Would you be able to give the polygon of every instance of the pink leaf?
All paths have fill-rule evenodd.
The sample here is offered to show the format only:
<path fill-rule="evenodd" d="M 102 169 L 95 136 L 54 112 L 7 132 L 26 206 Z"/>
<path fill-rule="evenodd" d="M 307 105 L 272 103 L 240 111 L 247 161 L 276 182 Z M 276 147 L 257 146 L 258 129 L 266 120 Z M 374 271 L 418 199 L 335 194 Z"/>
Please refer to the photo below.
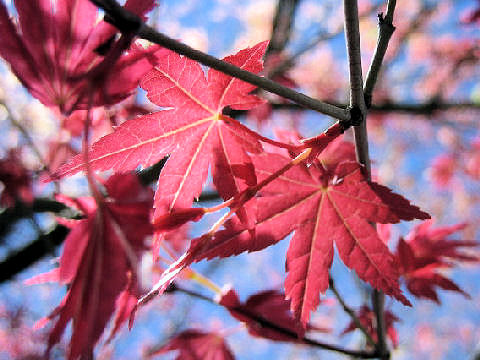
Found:
<path fill-rule="evenodd" d="M 158 349 L 152 349 L 147 354 L 148 358 L 174 350 L 180 351 L 175 359 L 180 360 L 214 359 L 217 360 L 234 360 L 234 356 L 227 344 L 222 336 L 212 332 L 206 332 L 199 330 L 190 329 L 184 331 L 173 338 L 166 344 Z"/>
<path fill-rule="evenodd" d="M 248 153 L 261 151 L 260 137 L 236 121 L 221 114 L 222 109 L 227 105 L 248 108 L 256 105 L 259 101 L 255 96 L 247 94 L 254 88 L 230 77 L 212 71 L 207 80 L 199 64 L 173 52 L 168 52 L 144 78 L 141 85 L 147 92 L 147 97 L 158 106 L 173 108 L 125 122 L 119 127 L 116 132 L 103 138 L 93 145 L 90 155 L 91 168 L 95 170 L 104 170 L 125 171 L 134 169 L 140 164 L 144 166 L 152 165 L 168 155 L 170 156 L 161 173 L 155 198 L 155 219 L 178 208 L 189 208 L 194 197 L 198 196 L 206 179 L 210 164 L 212 164 L 212 175 L 221 195 L 226 199 L 244 189 L 247 185 L 255 182 L 255 174 Z M 264 42 L 225 59 L 247 70 L 257 72 L 261 70 L 261 58 L 268 43 Z M 57 177 L 69 175 L 84 169 L 83 158 L 80 154 L 56 172 Z"/>
<path fill-rule="evenodd" d="M 333 246 L 335 242 L 341 258 L 347 266 L 355 270 L 360 278 L 404 303 L 409 304 L 399 288 L 395 259 L 370 223 L 396 223 L 402 220 L 430 218 L 427 214 L 387 188 L 367 180 L 362 173 L 361 166 L 353 162 L 343 162 L 328 168 L 316 161 L 310 166 L 299 165 L 289 170 L 264 188 L 256 200 L 257 216 L 255 228 L 246 227 L 235 217 L 227 222 L 224 229 L 219 231 L 194 252 L 189 252 L 196 262 L 205 258 L 232 256 L 245 251 L 260 250 L 277 242 L 294 232 L 288 252 L 286 263 L 288 274 L 285 284 L 286 294 L 291 300 L 291 308 L 304 325 L 308 322 L 309 314 L 319 305 L 319 293 L 325 292 L 328 287 L 328 271 L 333 259 Z M 291 160 L 276 154 L 262 154 L 253 158 L 259 182 L 274 173 Z"/>

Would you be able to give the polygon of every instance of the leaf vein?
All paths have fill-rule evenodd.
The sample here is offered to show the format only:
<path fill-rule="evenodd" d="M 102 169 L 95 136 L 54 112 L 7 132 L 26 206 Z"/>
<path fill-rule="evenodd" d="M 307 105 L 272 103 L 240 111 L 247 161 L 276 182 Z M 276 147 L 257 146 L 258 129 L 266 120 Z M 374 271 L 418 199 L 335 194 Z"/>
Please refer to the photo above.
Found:
<path fill-rule="evenodd" d="M 189 98 L 198 105 L 205 110 L 215 116 L 216 112 L 208 107 L 188 90 L 181 85 L 177 80 L 172 77 L 167 73 L 157 67 L 155 69 L 158 71 L 174 84 L 177 87 Z M 182 72 L 184 71 L 183 69 Z"/>

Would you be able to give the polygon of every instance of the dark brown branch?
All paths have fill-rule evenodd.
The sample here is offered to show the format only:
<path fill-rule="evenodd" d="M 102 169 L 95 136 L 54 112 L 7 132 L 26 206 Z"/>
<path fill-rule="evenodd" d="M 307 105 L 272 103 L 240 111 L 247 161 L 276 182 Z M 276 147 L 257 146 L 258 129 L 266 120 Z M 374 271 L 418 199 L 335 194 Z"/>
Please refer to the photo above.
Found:
<path fill-rule="evenodd" d="M 349 69 L 350 95 L 350 107 L 359 107 L 364 117 L 366 113 L 363 91 L 363 80 L 361 63 L 360 42 L 359 21 L 357 0 L 344 0 L 345 32 Z"/>
<path fill-rule="evenodd" d="M 69 210 L 69 208 L 62 203 L 46 198 L 36 198 L 30 205 L 22 202 L 17 202 L 13 207 L 7 208 L 2 212 L 0 214 L 0 238 L 4 237 L 10 230 L 11 226 L 21 219 L 25 218 L 29 218 L 35 213 L 52 212 L 58 214 L 64 212 L 67 217 L 74 217 L 74 212 Z"/>
<path fill-rule="evenodd" d="M 386 341 L 386 331 L 384 311 L 385 296 L 383 292 L 379 290 L 374 289 L 372 293 L 372 301 L 373 309 L 375 314 L 376 326 L 376 331 L 378 340 L 376 348 L 378 353 L 381 360 L 386 360 L 390 358 L 390 352 L 387 346 Z"/>
<path fill-rule="evenodd" d="M 377 104 L 371 104 L 369 111 L 371 113 L 401 113 L 413 115 L 431 116 L 441 111 L 456 110 L 463 110 L 480 111 L 480 103 L 464 102 L 460 102 L 456 103 L 452 102 L 447 103 L 437 99 L 432 99 L 434 100 L 424 103 L 401 103 L 385 102 Z M 271 105 L 274 110 L 284 110 L 303 111 L 307 109 L 292 103 L 272 103 Z M 245 115 L 248 112 L 244 110 L 237 110 L 225 109 L 224 114 L 233 117 Z M 332 104 L 345 109 L 349 106 L 345 104 L 331 102 Z"/>
<path fill-rule="evenodd" d="M 258 87 L 283 97 L 305 107 L 333 117 L 343 121 L 350 121 L 349 113 L 330 104 L 322 102 L 283 86 L 266 78 L 261 77 L 232 65 L 207 54 L 203 53 L 166 36 L 148 27 L 139 32 L 139 36 L 150 41 L 163 46 L 178 53 L 224 73 L 252 84 Z"/>
<path fill-rule="evenodd" d="M 236 307 L 234 308 L 229 308 L 229 310 L 237 312 L 255 321 L 262 327 L 272 329 L 291 338 L 293 341 L 320 348 L 321 349 L 337 352 L 342 354 L 364 359 L 371 358 L 376 358 L 377 354 L 373 352 L 346 349 L 342 347 L 310 339 L 306 337 L 299 339 L 297 333 L 288 329 L 282 327 L 256 314 L 252 313 L 241 307 Z M 220 306 L 216 301 L 204 295 L 191 290 L 185 289 L 180 287 L 174 283 L 165 291 L 168 293 L 180 292 L 185 294 Z"/>
<path fill-rule="evenodd" d="M 390 66 L 398 56 L 402 50 L 408 42 L 407 41 L 411 36 L 417 33 L 423 25 L 429 21 L 430 17 L 435 10 L 438 6 L 438 3 L 428 3 L 422 0 L 422 5 L 418 12 L 415 14 L 414 18 L 409 21 L 408 30 L 403 32 L 397 39 L 396 43 L 399 44 L 397 47 L 393 48 L 390 54 L 389 59 L 384 62 L 383 67 L 386 68 Z M 394 10 L 391 10 L 392 15 Z M 388 13 L 388 7 L 387 9 L 387 15 Z M 392 19 L 393 22 L 393 16 Z"/>
<path fill-rule="evenodd" d="M 459 103 L 451 102 L 447 103 L 437 99 L 433 99 L 432 101 L 424 103 L 416 104 L 400 103 L 386 102 L 379 104 L 372 104 L 370 111 L 378 113 L 393 112 L 397 112 L 418 115 L 432 115 L 439 111 L 456 110 L 472 110 L 476 111 L 480 110 L 480 103 L 464 102 L 457 102 Z"/>
<path fill-rule="evenodd" d="M 365 120 L 367 111 L 364 98 L 360 46 L 360 35 L 359 28 L 358 7 L 357 0 L 344 0 L 345 32 L 349 68 L 350 90 L 350 108 L 355 109 L 360 119 L 363 120 L 359 125 L 354 127 L 354 131 L 356 152 L 358 162 L 364 165 L 368 176 L 370 176 L 370 161 L 368 151 L 368 140 Z"/>
<path fill-rule="evenodd" d="M 364 87 L 363 91 L 368 107 L 371 103 L 372 95 L 377 80 L 390 39 L 396 29 L 393 25 L 393 18 L 396 5 L 396 0 L 388 0 L 387 5 L 387 9 L 385 18 L 381 13 L 379 16 L 379 34 L 377 44 Z M 380 291 L 374 288 L 372 296 L 372 302 L 376 320 L 377 342 L 378 340 L 376 349 L 379 354 L 381 359 L 387 359 L 391 356 L 386 343 L 386 329 L 384 315 L 384 307 L 385 295 Z M 366 167 L 369 171 L 368 139 L 366 130 L 359 134 L 360 140 L 365 144 L 360 150 L 365 152 L 366 156 L 365 161 L 367 161 Z M 370 173 L 368 170 L 368 175 L 370 178 Z"/>
<path fill-rule="evenodd" d="M 7 259 L 0 263 L 0 283 L 4 282 L 10 279 L 33 264 L 37 261 L 53 251 L 55 247 L 62 244 L 67 235 L 70 230 L 62 225 L 57 225 L 54 230 L 46 234 L 42 234 L 39 238 L 23 248 L 10 255 Z"/>
<path fill-rule="evenodd" d="M 272 27 L 272 31 L 269 43 L 264 58 L 266 62 L 272 54 L 279 54 L 285 51 L 285 49 L 290 39 L 296 10 L 300 0 L 278 0 L 273 22 Z M 283 63 L 268 71 L 265 76 L 271 79 L 282 74 L 289 69 L 293 62 L 283 62 Z"/>
<path fill-rule="evenodd" d="M 345 27 L 350 74 L 350 105 L 353 109 L 358 108 L 364 120 L 366 119 L 367 111 L 365 101 L 364 88 L 362 84 L 362 73 L 360 47 L 360 36 L 357 0 L 344 0 Z M 380 26 L 380 33 L 387 31 L 384 35 L 380 34 L 374 56 L 365 88 L 366 91 L 371 92 L 366 96 L 371 96 L 389 41 L 394 29 L 392 23 L 391 26 Z M 391 356 L 385 341 L 384 304 L 384 294 L 380 291 L 374 289 L 372 294 L 373 298 L 373 307 L 376 317 L 377 339 L 376 349 L 381 359 L 387 359 Z M 366 174 L 367 178 L 371 178 L 366 121 L 363 121 L 360 125 L 354 128 L 356 155 L 359 162 L 365 166 Z M 389 0 L 387 7 L 387 21 L 392 21 L 396 0 Z M 381 21 L 385 20 L 381 17 Z"/>
<path fill-rule="evenodd" d="M 281 85 L 266 78 L 258 76 L 254 74 L 183 44 L 159 32 L 142 22 L 141 19 L 123 8 L 114 0 L 90 0 L 95 4 L 100 7 L 106 12 L 106 16 L 105 20 L 111 23 L 121 31 L 130 32 L 136 27 L 138 27 L 137 35 L 141 38 L 145 39 L 162 46 L 219 71 L 257 86 L 258 87 L 281 96 L 307 108 L 314 110 L 333 117 L 342 121 L 350 121 L 349 112 L 327 103 L 312 98 Z"/>
<path fill-rule="evenodd" d="M 368 71 L 364 87 L 364 95 L 367 108 L 371 107 L 373 91 L 383 62 L 383 60 L 387 50 L 390 39 L 395 29 L 392 22 L 393 20 L 393 12 L 392 9 L 384 18 L 383 14 L 378 14 L 378 20 L 379 34 L 374 55 Z"/>

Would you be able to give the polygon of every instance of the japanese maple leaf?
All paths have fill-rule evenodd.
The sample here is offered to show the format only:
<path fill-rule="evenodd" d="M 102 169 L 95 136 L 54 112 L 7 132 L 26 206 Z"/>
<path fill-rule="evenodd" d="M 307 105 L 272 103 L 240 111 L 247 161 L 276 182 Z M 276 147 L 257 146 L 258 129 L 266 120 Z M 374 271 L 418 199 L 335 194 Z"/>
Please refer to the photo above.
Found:
<path fill-rule="evenodd" d="M 125 288 L 116 299 L 115 308 L 116 309 L 115 316 L 113 320 L 113 326 L 111 329 L 109 337 L 108 335 L 107 343 L 111 341 L 123 325 L 129 318 L 131 313 L 136 306 L 137 302 L 141 295 L 140 287 L 136 280 L 132 275 L 132 273 L 128 273 L 127 285 Z"/>
<path fill-rule="evenodd" d="M 451 260 L 464 261 L 478 261 L 478 257 L 460 251 L 463 247 L 471 248 L 478 245 L 475 241 L 465 241 L 445 239 L 450 235 L 464 228 L 467 224 L 459 224 L 451 226 L 432 228 L 433 221 L 427 221 L 415 227 L 405 238 L 401 238 L 397 245 L 396 255 L 400 273 L 404 279 L 408 290 L 415 296 L 421 298 L 425 298 L 440 303 L 436 288 L 458 292 L 468 297 L 468 294 L 463 291 L 457 284 L 445 276 L 442 272 L 454 266 Z"/>
<path fill-rule="evenodd" d="M 254 232 L 247 228 L 235 217 L 226 223 L 224 229 L 211 236 L 194 239 L 188 252 L 169 268 L 160 284 L 174 277 L 181 267 L 192 262 L 207 258 L 231 256 L 246 251 L 260 250 L 277 242 L 294 232 L 287 255 L 286 265 L 288 273 L 285 284 L 287 297 L 291 299 L 291 308 L 305 326 L 310 314 L 319 304 L 319 293 L 325 292 L 328 287 L 328 272 L 333 260 L 333 245 L 335 244 L 344 263 L 355 271 L 360 278 L 404 303 L 409 304 L 399 288 L 398 273 L 393 256 L 379 237 L 371 223 L 396 223 L 401 220 L 426 219 L 430 216 L 398 194 L 383 186 L 366 179 L 359 164 L 349 161 L 339 163 L 332 167 L 325 167 L 318 161 L 309 166 L 302 164 L 292 168 L 264 188 L 256 199 L 257 217 Z M 259 181 L 274 173 L 291 160 L 280 155 L 265 153 L 252 158 Z M 162 291 L 162 285 L 155 289 Z"/>
<path fill-rule="evenodd" d="M 375 314 L 368 306 L 364 305 L 357 311 L 357 316 L 362 326 L 364 327 L 375 342 L 377 341 L 377 330 L 375 324 Z M 386 332 L 388 337 L 392 343 L 395 348 L 398 346 L 398 333 L 394 327 L 394 323 L 400 321 L 398 317 L 394 315 L 391 311 L 387 310 L 384 313 L 384 320 Z M 352 320 L 348 326 L 343 330 L 342 335 L 351 332 L 357 328 L 356 323 Z"/>
<path fill-rule="evenodd" d="M 301 342 L 305 332 L 305 330 L 294 316 L 290 310 L 290 301 L 285 298 L 285 294 L 277 290 L 270 290 L 262 291 L 249 297 L 245 303 L 241 303 L 235 291 L 230 289 L 220 299 L 219 303 L 227 308 L 233 317 L 245 323 L 248 331 L 252 336 L 264 338 L 276 341 L 293 342 Z M 328 332 L 329 329 L 314 327 L 309 325 L 307 329 L 313 329 L 323 332 Z"/>
<path fill-rule="evenodd" d="M 59 306 L 45 319 L 38 323 L 43 324 L 49 319 L 58 318 L 49 336 L 48 351 L 58 342 L 69 321 L 73 321 L 68 360 L 89 357 L 116 307 L 120 305 L 120 312 L 127 313 L 131 312 L 128 297 L 116 299 L 124 291 L 132 293 L 132 283 L 136 273 L 137 259 L 141 251 L 146 250 L 144 239 L 152 230 L 149 220 L 151 205 L 151 192 L 142 189 L 134 175 L 113 176 L 104 185 L 110 197 L 98 207 L 93 199 L 89 198 L 78 199 L 74 201 L 66 199 L 69 205 L 77 205 L 85 215 L 85 219 L 67 223 L 72 229 L 66 239 L 59 268 L 43 277 L 43 280 L 55 280 L 61 283 L 70 285 L 69 290 Z M 114 332 L 118 329 L 127 316 L 120 313 L 116 318 Z"/>
<path fill-rule="evenodd" d="M 234 355 L 221 335 L 211 332 L 205 332 L 200 330 L 188 329 L 179 334 L 173 338 L 166 344 L 158 349 L 151 350 L 147 354 L 148 358 L 175 350 L 179 350 L 176 360 L 196 360 L 200 359 L 211 360 L 234 360 Z"/>
<path fill-rule="evenodd" d="M 447 226 L 433 227 L 434 220 L 427 220 L 414 227 L 412 231 L 405 236 L 405 241 L 408 242 L 417 257 L 432 257 L 438 260 L 442 258 L 446 259 L 464 261 L 477 261 L 479 257 L 460 251 L 463 249 L 477 247 L 478 242 L 470 240 L 462 240 L 448 239 L 449 236 L 465 228 L 467 224 L 463 223 Z"/>
<path fill-rule="evenodd" d="M 128 99 L 123 101 L 119 104 L 109 108 L 103 107 L 96 107 L 89 110 L 79 110 L 73 111 L 69 116 L 62 117 L 60 125 L 62 130 L 58 134 L 58 139 L 50 142 L 48 146 L 49 151 L 45 160 L 51 173 L 55 171 L 73 157 L 78 154 L 78 150 L 72 145 L 71 137 L 80 137 L 83 133 L 88 113 L 90 117 L 90 138 L 95 141 L 107 134 L 112 132 L 115 127 L 129 119 L 133 118 L 139 115 L 144 115 L 150 112 L 147 108 L 134 103 L 132 96 Z M 70 137 L 65 136 L 65 132 L 69 133 Z"/>
<path fill-rule="evenodd" d="M 92 96 L 92 105 L 110 105 L 118 102 L 130 95 L 137 86 L 139 80 L 151 67 L 149 59 L 159 48 L 154 46 L 146 50 L 136 45 L 132 45 L 129 51 L 108 63 L 103 64 L 103 83 L 95 83 L 95 89 L 92 93 L 90 79 L 85 75 L 108 56 L 108 45 L 115 46 L 114 37 L 117 29 L 103 21 L 98 22 L 98 10 L 90 0 L 64 0 L 60 1 L 50 0 L 16 0 L 15 4 L 18 15 L 18 26 L 10 19 L 5 5 L 0 1 L 0 56 L 10 63 L 12 70 L 31 94 L 47 106 L 57 108 L 64 113 L 68 113 L 75 109 L 88 103 L 88 97 Z M 143 15 L 153 7 L 155 0 L 128 0 L 124 7 L 138 15 Z"/>
<path fill-rule="evenodd" d="M 112 134 L 106 136 L 92 146 L 89 156 L 91 170 L 104 170 L 125 171 L 134 169 L 139 165 L 147 166 L 157 162 L 167 155 L 171 155 L 161 173 L 155 198 L 155 218 L 178 209 L 189 208 L 194 198 L 198 196 L 206 179 L 210 163 L 212 168 L 213 181 L 222 197 L 226 200 L 257 181 L 248 153 L 260 152 L 261 146 L 258 136 L 237 121 L 222 115 L 222 110 L 227 106 L 237 109 L 249 109 L 263 101 L 249 93 L 256 87 L 214 70 L 208 71 L 208 80 L 198 63 L 171 51 L 165 56 L 161 57 L 157 65 L 141 80 L 141 87 L 147 91 L 147 97 L 154 103 L 167 109 L 129 121 L 123 124 Z M 256 73 L 262 69 L 262 57 L 268 42 L 264 42 L 223 59 L 241 68 Z M 84 169 L 83 156 L 78 156 L 56 172 L 58 177 L 69 175 Z M 247 221 L 247 216 L 244 212 L 242 220 Z"/>

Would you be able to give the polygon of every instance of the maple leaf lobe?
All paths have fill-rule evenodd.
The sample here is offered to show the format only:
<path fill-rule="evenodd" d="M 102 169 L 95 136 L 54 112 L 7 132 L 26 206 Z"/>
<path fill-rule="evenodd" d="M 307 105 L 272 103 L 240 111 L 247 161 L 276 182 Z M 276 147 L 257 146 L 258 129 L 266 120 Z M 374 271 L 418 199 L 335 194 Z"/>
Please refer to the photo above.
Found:
<path fill-rule="evenodd" d="M 105 136 L 93 145 L 89 155 L 91 170 L 104 170 L 125 171 L 134 169 L 140 164 L 147 166 L 157 162 L 165 156 L 170 155 L 160 175 L 154 204 L 155 210 L 154 218 L 159 218 L 176 209 L 185 209 L 190 207 L 194 198 L 198 196 L 207 177 L 209 167 L 212 167 L 213 181 L 222 197 L 229 198 L 256 181 L 255 173 L 248 152 L 259 152 L 262 148 L 260 142 L 261 137 L 235 120 L 221 115 L 222 108 L 229 105 L 251 108 L 260 101 L 256 96 L 249 94 L 253 86 L 211 69 L 207 79 L 200 65 L 194 61 L 167 50 L 157 65 L 142 80 L 141 85 L 147 92 L 147 97 L 157 105 L 170 108 L 125 122 L 112 134 Z M 261 58 L 266 47 L 265 41 L 225 59 L 247 71 L 260 71 L 262 67 Z M 68 164 L 60 168 L 55 174 L 57 178 L 72 174 L 84 169 L 83 158 L 80 154 Z M 251 222 L 245 212 L 243 221 Z"/>

